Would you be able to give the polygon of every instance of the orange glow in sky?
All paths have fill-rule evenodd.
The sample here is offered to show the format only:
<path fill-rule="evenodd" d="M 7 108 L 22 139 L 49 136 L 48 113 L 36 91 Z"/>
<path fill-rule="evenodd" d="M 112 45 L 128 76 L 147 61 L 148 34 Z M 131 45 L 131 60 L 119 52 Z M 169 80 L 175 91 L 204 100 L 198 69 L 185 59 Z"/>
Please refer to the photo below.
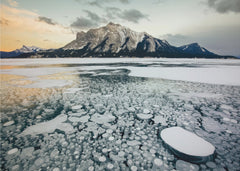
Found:
<path fill-rule="evenodd" d="M 58 48 L 63 46 L 67 43 L 71 41 L 75 38 L 75 34 L 73 34 L 70 28 L 66 28 L 58 24 L 54 25 L 50 25 L 44 22 L 40 22 L 37 20 L 38 14 L 30 11 L 17 9 L 17 8 L 5 6 L 6 5 L 1 5 L 1 32 L 0 37 L 1 41 L 0 50 L 3 51 L 11 51 L 21 47 L 23 45 L 32 46 L 32 45 L 47 49 L 50 48 Z"/>

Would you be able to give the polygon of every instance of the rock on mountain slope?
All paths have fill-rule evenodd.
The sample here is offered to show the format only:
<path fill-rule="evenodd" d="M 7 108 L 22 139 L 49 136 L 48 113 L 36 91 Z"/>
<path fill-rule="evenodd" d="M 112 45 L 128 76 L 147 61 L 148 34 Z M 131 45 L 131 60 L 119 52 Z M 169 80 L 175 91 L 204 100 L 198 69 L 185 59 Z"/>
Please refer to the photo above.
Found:
<path fill-rule="evenodd" d="M 25 53 L 34 53 L 44 50 L 40 48 L 35 46 L 27 46 L 23 45 L 22 48 L 14 50 L 14 51 L 7 52 L 1 51 L 0 53 L 0 57 L 4 58 L 11 57 L 15 57 Z"/>

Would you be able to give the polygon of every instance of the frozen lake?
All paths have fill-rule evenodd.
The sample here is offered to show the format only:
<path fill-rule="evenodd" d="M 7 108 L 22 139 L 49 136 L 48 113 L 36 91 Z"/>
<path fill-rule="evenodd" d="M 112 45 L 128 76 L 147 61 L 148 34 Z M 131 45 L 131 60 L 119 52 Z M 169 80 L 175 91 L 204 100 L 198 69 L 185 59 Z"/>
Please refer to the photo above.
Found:
<path fill-rule="evenodd" d="M 239 170 L 240 166 L 240 74 L 240 60 L 198 59 L 168 59 L 140 58 L 96 59 L 61 58 L 56 59 L 1 59 L 1 122 L 0 126 L 1 132 L 1 170 L 8 170 L 139 170 L 154 170 L 158 165 L 162 170 L 183 169 L 191 168 L 197 170 Z M 191 164 L 176 158 L 173 154 L 165 145 L 159 135 L 162 129 L 174 126 L 179 126 L 205 139 L 216 147 L 216 154 L 214 160 L 200 164 Z"/>

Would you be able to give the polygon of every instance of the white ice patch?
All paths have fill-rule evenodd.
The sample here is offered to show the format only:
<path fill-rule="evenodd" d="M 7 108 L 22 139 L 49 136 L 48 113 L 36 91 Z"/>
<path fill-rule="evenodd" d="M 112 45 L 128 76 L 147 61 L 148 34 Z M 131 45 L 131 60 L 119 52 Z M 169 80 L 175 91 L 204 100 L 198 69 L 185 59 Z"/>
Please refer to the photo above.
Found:
<path fill-rule="evenodd" d="M 141 114 L 137 114 L 137 116 L 138 118 L 143 120 L 152 118 L 154 116 L 152 114 L 148 114 L 140 113 Z"/>
<path fill-rule="evenodd" d="M 204 157 L 209 156 L 213 154 L 215 150 L 215 147 L 211 144 L 195 134 L 184 129 L 180 127 L 170 127 L 172 128 L 167 128 L 161 131 L 161 137 L 165 143 L 169 145 L 169 146 L 182 153 L 185 154 L 192 156 L 197 156 Z"/>
<path fill-rule="evenodd" d="M 17 152 L 18 152 L 18 148 L 15 148 L 10 150 L 6 153 L 9 155 L 13 154 Z"/>
<path fill-rule="evenodd" d="M 35 82 L 31 84 L 25 86 L 23 87 L 30 88 L 48 88 L 57 87 L 61 87 L 69 85 L 73 83 L 71 80 L 54 80 L 46 79 L 48 80 L 42 79 L 40 79 Z"/>
<path fill-rule="evenodd" d="M 15 121 L 9 121 L 5 123 L 4 122 L 3 126 L 9 126 L 15 123 L 13 122 Z"/>
<path fill-rule="evenodd" d="M 90 117 L 87 115 L 80 117 L 70 117 L 67 119 L 74 123 L 76 122 L 80 122 L 84 123 L 88 121 Z"/>
<path fill-rule="evenodd" d="M 136 140 L 131 140 L 133 141 L 127 141 L 127 145 L 132 146 L 136 146 L 142 144 L 140 142 Z"/>
<path fill-rule="evenodd" d="M 91 121 L 96 122 L 94 123 L 102 124 L 114 121 L 115 120 L 115 116 L 111 115 L 112 114 L 107 114 L 101 115 L 97 113 L 91 116 Z"/>
<path fill-rule="evenodd" d="M 221 66 L 212 68 L 209 67 L 205 68 L 183 67 L 125 67 L 130 70 L 131 70 L 130 76 L 142 77 L 155 78 L 160 78 L 174 80 L 178 80 L 194 82 L 206 83 L 213 84 L 234 85 L 240 85 L 240 79 L 239 75 L 240 71 L 240 67 L 238 66 L 234 66 L 228 67 Z"/>
<path fill-rule="evenodd" d="M 63 114 L 62 114 L 49 121 L 40 123 L 35 125 L 33 125 L 25 129 L 20 135 L 20 136 L 29 135 L 29 134 L 31 135 L 42 134 L 51 133 L 55 131 L 57 129 L 64 131 L 66 133 L 72 133 L 74 130 L 72 126 L 68 123 L 63 123 L 67 120 L 67 116 Z"/>

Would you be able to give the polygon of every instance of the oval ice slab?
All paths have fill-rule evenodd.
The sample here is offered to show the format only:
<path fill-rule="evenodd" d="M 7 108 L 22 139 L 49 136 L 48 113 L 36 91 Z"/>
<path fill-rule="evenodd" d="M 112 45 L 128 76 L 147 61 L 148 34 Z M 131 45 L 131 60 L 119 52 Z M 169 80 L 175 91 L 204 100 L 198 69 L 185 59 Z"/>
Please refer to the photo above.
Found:
<path fill-rule="evenodd" d="M 180 127 L 170 127 L 172 128 L 167 128 L 161 131 L 161 137 L 166 144 L 168 145 L 175 155 L 184 160 L 186 160 L 195 163 L 200 163 L 205 162 L 213 158 L 213 155 L 215 151 L 215 147 L 213 145 L 202 138 L 193 133 L 186 130 Z"/>

